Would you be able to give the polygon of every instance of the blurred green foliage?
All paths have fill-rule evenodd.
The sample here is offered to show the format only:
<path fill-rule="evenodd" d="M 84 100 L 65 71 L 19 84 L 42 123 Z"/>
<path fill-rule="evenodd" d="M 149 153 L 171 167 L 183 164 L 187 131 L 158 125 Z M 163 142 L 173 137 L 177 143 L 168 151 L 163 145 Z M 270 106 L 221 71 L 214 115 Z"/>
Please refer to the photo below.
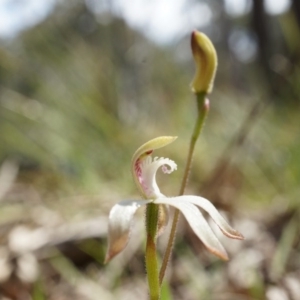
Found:
<path fill-rule="evenodd" d="M 11 42 L 1 43 L 0 52 L 0 162 L 10 159 L 15 160 L 20 167 L 18 181 L 34 187 L 48 206 L 67 216 L 106 214 L 112 203 L 127 197 L 138 196 L 130 175 L 130 160 L 135 149 L 149 139 L 161 135 L 179 135 L 174 147 L 166 148 L 164 155 L 178 162 L 179 170 L 168 178 L 160 177 L 164 193 L 175 195 L 178 191 L 195 114 L 193 96 L 188 89 L 194 70 L 187 37 L 165 47 L 156 45 L 140 33 L 129 28 L 125 21 L 112 15 L 106 15 L 104 23 L 79 0 L 70 5 L 58 5 L 54 11 L 44 22 L 25 32 Z M 272 226 L 278 246 L 271 269 L 280 277 L 289 270 L 295 271 L 291 261 L 299 257 L 299 227 L 292 217 L 286 219 L 281 215 L 299 216 L 300 162 L 299 115 L 300 42 L 299 35 L 299 17 L 293 7 L 286 14 L 275 17 L 261 15 L 261 8 L 255 0 L 252 11 L 237 19 L 226 15 L 222 2 L 213 1 L 213 5 L 219 5 L 219 17 L 212 28 L 207 28 L 215 42 L 219 57 L 219 66 L 214 92 L 210 95 L 211 110 L 195 156 L 188 190 L 206 196 L 218 206 L 241 217 L 268 221 Z M 206 289 L 200 290 L 195 279 L 185 282 L 185 278 L 171 277 L 171 289 L 182 295 L 190 288 L 190 300 L 199 293 L 207 299 L 216 299 L 209 295 L 224 273 L 210 259 L 202 265 L 189 253 L 184 253 L 184 262 L 178 262 L 176 257 L 174 270 L 182 268 L 189 278 L 197 267 Z M 248 62 L 239 60 L 236 31 L 251 35 L 258 51 Z M 260 272 L 247 293 L 250 298 L 234 298 L 234 294 L 243 293 L 243 289 L 228 287 L 233 294 L 223 299 L 263 299 L 265 280 Z M 65 270 L 67 279 L 73 267 L 63 257 L 64 269 L 58 257 L 52 265 Z M 78 247 L 99 261 L 92 241 Z M 37 284 L 34 299 L 42 299 L 41 286 Z M 181 236 L 177 245 L 188 251 Z M 205 276 L 207 271 L 214 278 L 210 283 Z M 100 195 L 95 197 L 80 198 L 84 194 Z M 166 286 L 164 299 L 171 299 Z M 74 271 L 75 277 L 82 277 Z"/>

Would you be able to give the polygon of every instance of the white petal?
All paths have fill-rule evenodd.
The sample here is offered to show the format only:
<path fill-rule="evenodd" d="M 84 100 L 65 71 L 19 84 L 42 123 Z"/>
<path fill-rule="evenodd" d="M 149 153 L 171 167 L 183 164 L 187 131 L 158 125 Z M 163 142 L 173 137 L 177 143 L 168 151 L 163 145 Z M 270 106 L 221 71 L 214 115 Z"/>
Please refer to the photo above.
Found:
<path fill-rule="evenodd" d="M 220 214 L 213 204 L 208 200 L 202 197 L 196 196 L 188 196 L 184 195 L 184 196 L 169 198 L 176 202 L 178 200 L 191 203 L 200 207 L 206 211 L 211 217 L 225 235 L 231 238 L 243 240 L 241 239 L 244 239 L 243 235 L 231 227 L 227 222 Z"/>
<path fill-rule="evenodd" d="M 174 201 L 174 198 L 159 198 L 154 201 L 154 203 L 159 204 L 167 204 L 179 209 L 184 216 L 194 232 L 198 237 L 202 241 L 209 251 L 224 260 L 228 260 L 228 256 L 225 250 L 209 226 L 207 222 L 197 207 L 189 202 L 177 200 Z"/>
<path fill-rule="evenodd" d="M 129 237 L 131 223 L 134 215 L 137 209 L 142 206 L 152 201 L 146 200 L 140 200 L 136 201 L 128 200 L 127 201 L 123 201 L 113 206 L 111 210 L 109 215 L 108 236 L 108 249 L 106 254 L 105 263 L 106 263 L 125 248 L 127 244 Z"/>
<path fill-rule="evenodd" d="M 156 175 L 157 171 L 161 166 L 163 172 L 169 174 L 178 168 L 175 162 L 167 158 L 160 158 L 156 157 L 152 160 L 152 156 L 147 156 L 140 164 L 140 174 L 138 178 L 139 182 L 147 199 L 151 199 L 160 197 L 164 195 L 162 195 L 156 182 Z"/>

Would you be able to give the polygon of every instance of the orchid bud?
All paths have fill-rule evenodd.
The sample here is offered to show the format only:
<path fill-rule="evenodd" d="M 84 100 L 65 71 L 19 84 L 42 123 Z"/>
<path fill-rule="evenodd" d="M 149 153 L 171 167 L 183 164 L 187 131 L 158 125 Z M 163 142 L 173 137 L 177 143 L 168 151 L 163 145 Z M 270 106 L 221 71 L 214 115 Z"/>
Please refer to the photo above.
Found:
<path fill-rule="evenodd" d="M 211 41 L 206 35 L 202 33 L 197 31 L 193 31 L 191 38 L 191 46 L 194 58 L 196 65 L 196 72 L 193 80 L 191 84 L 192 91 L 195 93 L 204 93 L 208 94 L 212 91 L 215 74 L 217 66 L 217 55 L 214 46 Z"/>

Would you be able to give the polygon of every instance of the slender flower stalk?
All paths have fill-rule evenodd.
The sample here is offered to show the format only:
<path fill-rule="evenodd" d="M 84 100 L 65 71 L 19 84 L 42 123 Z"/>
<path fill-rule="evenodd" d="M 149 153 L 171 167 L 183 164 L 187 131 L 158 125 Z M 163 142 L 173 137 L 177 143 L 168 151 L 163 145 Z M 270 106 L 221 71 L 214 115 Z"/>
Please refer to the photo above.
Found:
<path fill-rule="evenodd" d="M 205 96 L 212 91 L 217 65 L 217 55 L 214 46 L 208 37 L 204 34 L 197 31 L 194 31 L 191 36 L 191 47 L 195 62 L 196 68 L 196 72 L 193 80 L 191 84 L 191 90 L 196 94 L 197 108 L 198 113 L 195 126 L 191 137 L 189 150 L 185 169 L 179 193 L 180 196 L 183 195 L 188 181 L 193 156 L 196 143 L 199 137 L 204 124 L 204 122 L 209 110 L 209 101 Z M 160 284 L 162 283 L 171 254 L 175 238 L 177 225 L 179 218 L 180 211 L 175 209 L 172 225 L 168 242 L 160 270 L 159 279 Z"/>
<path fill-rule="evenodd" d="M 146 210 L 146 226 L 147 236 L 146 251 L 145 258 L 147 274 L 149 288 L 150 296 L 150 300 L 158 300 L 160 297 L 160 289 L 158 271 L 157 253 L 156 248 L 157 228 L 158 222 L 159 206 L 152 203 L 148 203 Z"/>
<path fill-rule="evenodd" d="M 188 155 L 184 173 L 179 193 L 179 197 L 183 195 L 188 181 L 193 156 L 196 143 L 203 127 L 205 120 L 209 110 L 209 100 L 205 97 L 205 93 L 198 93 L 197 96 L 197 102 L 198 114 L 195 126 L 191 137 Z M 159 281 L 162 285 L 163 280 L 172 251 L 176 233 L 177 225 L 179 218 L 180 212 L 177 208 L 174 213 L 173 221 L 167 246 L 163 259 L 159 275 Z"/>

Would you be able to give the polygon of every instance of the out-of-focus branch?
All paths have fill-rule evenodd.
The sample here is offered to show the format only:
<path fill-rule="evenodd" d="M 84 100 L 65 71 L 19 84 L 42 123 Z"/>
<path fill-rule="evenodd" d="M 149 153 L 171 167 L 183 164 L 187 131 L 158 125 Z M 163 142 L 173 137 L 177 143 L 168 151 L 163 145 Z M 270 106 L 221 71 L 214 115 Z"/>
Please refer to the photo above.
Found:
<path fill-rule="evenodd" d="M 298 24 L 298 25 L 300 29 L 300 1 L 298 0 L 292 0 L 292 8 L 295 14 Z"/>

